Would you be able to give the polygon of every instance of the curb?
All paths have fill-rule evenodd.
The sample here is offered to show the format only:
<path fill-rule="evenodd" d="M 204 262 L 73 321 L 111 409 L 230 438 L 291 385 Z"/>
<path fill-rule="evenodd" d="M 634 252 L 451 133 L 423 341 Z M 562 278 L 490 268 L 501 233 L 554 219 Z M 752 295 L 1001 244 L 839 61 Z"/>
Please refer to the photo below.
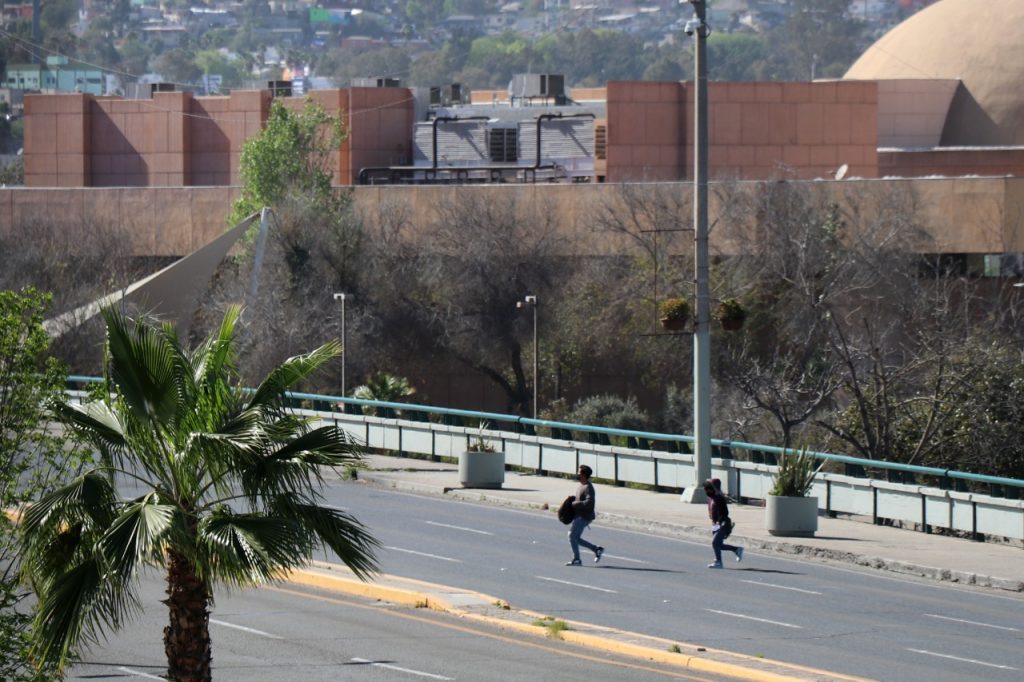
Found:
<path fill-rule="evenodd" d="M 791 542 L 761 540 L 738 534 L 734 536 L 746 542 L 748 547 L 771 553 L 846 565 L 855 565 L 876 570 L 923 578 L 930 580 L 1019 593 L 1024 592 L 1024 580 L 1013 579 L 930 566 L 817 547 Z M 548 505 L 501 497 L 482 489 L 466 489 L 458 487 L 439 486 L 398 480 L 384 476 L 375 476 L 373 471 L 361 470 L 358 479 L 368 484 L 418 494 L 477 502 L 528 510 L 546 510 Z M 706 541 L 707 528 L 668 523 L 599 512 L 596 517 L 608 526 L 626 530 L 641 530 L 665 536 Z"/>
<path fill-rule="evenodd" d="M 539 621 L 555 621 L 552 617 L 530 611 L 512 608 L 507 602 L 484 594 L 411 579 L 382 575 L 373 582 L 362 582 L 344 565 L 313 561 L 310 568 L 292 571 L 284 579 L 294 584 L 421 608 L 429 608 L 471 621 L 533 637 L 544 638 L 553 636 Z M 554 636 L 563 641 L 596 650 L 645 660 L 669 666 L 757 682 L 780 682 L 796 680 L 812 680 L 846 682 L 868 682 L 868 679 L 675 641 L 574 621 L 564 621 L 568 627 Z"/>

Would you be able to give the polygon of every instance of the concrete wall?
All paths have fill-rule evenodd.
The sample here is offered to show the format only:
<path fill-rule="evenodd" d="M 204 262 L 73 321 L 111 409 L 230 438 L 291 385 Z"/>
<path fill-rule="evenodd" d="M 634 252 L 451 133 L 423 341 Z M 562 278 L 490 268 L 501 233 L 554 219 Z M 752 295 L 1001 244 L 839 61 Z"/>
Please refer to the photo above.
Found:
<path fill-rule="evenodd" d="M 879 174 L 884 177 L 911 177 L 934 176 L 956 177 L 961 176 L 1024 176 L 1024 147 L 1005 147 L 1003 148 L 946 148 L 906 150 L 902 149 L 882 149 L 878 151 L 879 167 Z"/>
<path fill-rule="evenodd" d="M 959 84 L 959 80 L 914 78 L 914 79 L 877 80 L 878 96 L 878 143 L 880 147 L 921 148 L 937 147 L 940 143 L 950 105 Z"/>
<path fill-rule="evenodd" d="M 104 222 L 130 233 L 135 254 L 182 257 L 223 233 L 232 202 L 238 195 L 238 187 L 170 187 L 152 188 L 0 189 L 0 232 L 25 231 L 38 221 L 64 224 L 75 230 L 85 229 L 90 222 Z M 933 239 L 918 246 L 922 252 L 987 254 L 1024 252 L 1024 178 L 938 178 L 907 180 L 855 180 L 815 182 L 813 187 L 831 194 L 842 205 L 857 206 L 862 212 L 880 192 L 902 190 L 912 196 L 918 222 L 930 231 Z M 585 248 L 588 254 L 599 255 L 620 253 L 629 246 L 625 237 L 593 232 L 587 213 L 596 206 L 620 201 L 621 186 L 610 183 L 594 185 L 534 185 L 357 187 L 352 189 L 357 208 L 368 220 L 375 220 L 392 205 L 401 206 L 411 226 L 428 224 L 440 203 L 457 201 L 461 192 L 485 192 L 497 197 L 514 196 L 516 205 L 527 211 L 540 207 L 553 214 L 575 250 Z M 638 186 L 639 191 L 677 192 L 684 204 L 693 193 L 689 183 L 656 183 Z M 715 230 L 711 235 L 711 248 L 727 253 L 733 250 Z M 720 213 L 714 196 L 726 187 L 712 182 L 711 220 Z M 741 183 L 729 191 L 755 191 L 759 183 Z M 585 231 L 586 239 L 575 238 Z"/>

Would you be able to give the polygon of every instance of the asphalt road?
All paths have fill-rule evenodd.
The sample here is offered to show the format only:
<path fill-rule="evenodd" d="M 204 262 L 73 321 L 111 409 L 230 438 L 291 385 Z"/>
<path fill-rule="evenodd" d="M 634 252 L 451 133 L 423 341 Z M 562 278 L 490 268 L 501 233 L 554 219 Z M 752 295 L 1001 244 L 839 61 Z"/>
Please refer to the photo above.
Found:
<path fill-rule="evenodd" d="M 727 678 L 668 670 L 634 659 L 583 651 L 558 640 L 529 637 L 472 624 L 433 610 L 396 606 L 370 600 L 283 585 L 218 596 L 210 626 L 213 643 L 214 679 L 221 681 L 276 682 L 283 680 L 310 682 L 348 680 L 395 682 L 443 680 L 469 680 L 481 682 L 589 680 L 615 682 L 625 679 L 647 682 L 674 680 L 723 680 Z M 143 581 L 144 603 L 149 606 L 134 623 L 93 650 L 68 672 L 68 680 L 161 679 L 166 669 L 161 632 L 168 616 L 159 601 L 164 587 L 161 578 L 152 572 Z"/>
<path fill-rule="evenodd" d="M 737 565 L 727 553 L 724 572 L 705 568 L 712 557 L 709 545 L 592 525 L 584 537 L 607 548 L 604 559 L 596 566 L 585 550 L 583 568 L 563 566 L 570 555 L 565 528 L 552 515 L 404 493 L 353 482 L 338 482 L 328 490 L 329 503 L 346 509 L 369 526 L 385 547 L 380 557 L 384 572 L 481 592 L 509 601 L 514 607 L 661 637 L 880 680 L 946 682 L 968 680 L 1019 681 L 1024 673 L 1024 598 L 822 564 L 750 553 Z"/>

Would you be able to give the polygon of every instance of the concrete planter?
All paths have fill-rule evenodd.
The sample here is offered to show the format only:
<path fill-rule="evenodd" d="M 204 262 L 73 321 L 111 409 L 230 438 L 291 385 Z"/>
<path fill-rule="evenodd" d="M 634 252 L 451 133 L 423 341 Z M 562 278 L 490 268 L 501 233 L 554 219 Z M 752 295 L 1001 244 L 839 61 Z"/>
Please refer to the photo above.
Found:
<path fill-rule="evenodd" d="M 765 526 L 770 535 L 777 536 L 813 537 L 818 527 L 818 499 L 814 497 L 784 497 L 768 495 L 766 499 L 765 512 Z"/>
<path fill-rule="evenodd" d="M 459 481 L 464 488 L 500 488 L 504 482 L 505 464 L 505 457 L 503 452 L 491 452 L 465 451 L 459 455 Z"/>

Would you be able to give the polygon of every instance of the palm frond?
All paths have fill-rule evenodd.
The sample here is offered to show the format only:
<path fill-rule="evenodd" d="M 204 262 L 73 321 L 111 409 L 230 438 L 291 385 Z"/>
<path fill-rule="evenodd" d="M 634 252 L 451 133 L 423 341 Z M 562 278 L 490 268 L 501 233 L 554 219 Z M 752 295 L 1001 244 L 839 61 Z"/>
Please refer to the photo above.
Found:
<path fill-rule="evenodd" d="M 319 543 L 329 548 L 362 580 L 366 580 L 379 571 L 375 553 L 381 546 L 364 525 L 352 516 L 344 511 L 312 504 L 288 502 L 291 517 L 296 519 L 302 527 L 307 529 L 316 536 Z"/>
<path fill-rule="evenodd" d="M 70 426 L 85 437 L 105 454 L 125 448 L 127 444 L 124 426 L 115 411 L 103 401 L 93 401 L 80 406 L 60 400 L 51 404 L 50 411 L 58 420 Z"/>
<path fill-rule="evenodd" d="M 173 347 L 162 332 L 140 319 L 132 325 L 132 320 L 113 307 L 103 309 L 108 331 L 108 346 L 111 357 L 110 367 L 111 378 L 134 415 L 142 421 L 168 422 L 175 412 L 177 395 L 173 388 L 175 355 Z"/>
<path fill-rule="evenodd" d="M 361 449 L 341 430 L 333 426 L 325 426 L 299 435 L 283 443 L 270 443 L 261 456 L 251 459 L 246 466 L 239 466 L 236 471 L 243 491 L 254 505 L 259 498 L 270 497 L 292 491 L 301 491 L 305 494 L 312 494 L 315 484 L 322 482 L 321 467 L 339 467 L 361 459 Z"/>
<path fill-rule="evenodd" d="M 23 540 L 31 544 L 45 528 L 61 525 L 69 525 L 79 520 L 88 519 L 99 526 L 106 525 L 114 516 L 114 507 L 116 503 L 116 495 L 109 478 L 96 471 L 92 470 L 81 475 L 64 486 L 51 492 L 29 507 L 22 516 L 21 529 Z"/>
<path fill-rule="evenodd" d="M 134 575 L 138 564 L 150 557 L 160 557 L 164 538 L 168 535 L 175 517 L 176 507 L 163 503 L 157 494 L 151 493 L 122 508 L 120 514 L 107 529 L 100 542 L 103 554 L 108 562 L 114 575 L 123 576 Z"/>
<path fill-rule="evenodd" d="M 362 448 L 343 430 L 331 425 L 314 429 L 295 438 L 267 455 L 267 459 L 283 461 L 290 459 L 307 465 L 328 466 L 336 467 L 344 465 L 361 458 Z"/>
<path fill-rule="evenodd" d="M 218 377 L 230 375 L 233 371 L 232 363 L 233 359 L 233 342 L 236 326 L 241 314 L 241 307 L 232 304 L 226 311 L 217 333 L 210 335 L 191 355 L 194 379 L 197 384 L 202 384 L 207 377 Z"/>
<path fill-rule="evenodd" d="M 333 340 L 306 354 L 291 357 L 270 372 L 249 399 L 249 405 L 265 405 L 270 406 L 277 405 L 282 398 L 285 391 L 304 379 L 323 364 L 341 353 L 340 342 Z"/>
<path fill-rule="evenodd" d="M 76 650 L 82 642 L 96 642 L 105 631 L 118 629 L 130 615 L 140 612 L 140 605 L 136 594 L 121 581 L 109 580 L 106 567 L 95 558 L 90 558 L 57 577 L 49 587 L 40 595 L 34 623 L 32 656 L 35 660 L 54 663 L 63 667 L 68 661 L 69 653 Z"/>
<path fill-rule="evenodd" d="M 199 528 L 198 541 L 209 555 L 209 561 L 197 562 L 197 566 L 215 567 L 217 577 L 239 585 L 254 585 L 273 580 L 278 571 L 303 565 L 308 561 L 312 550 L 306 533 L 290 518 L 260 514 L 234 514 L 226 506 L 205 517 Z"/>

